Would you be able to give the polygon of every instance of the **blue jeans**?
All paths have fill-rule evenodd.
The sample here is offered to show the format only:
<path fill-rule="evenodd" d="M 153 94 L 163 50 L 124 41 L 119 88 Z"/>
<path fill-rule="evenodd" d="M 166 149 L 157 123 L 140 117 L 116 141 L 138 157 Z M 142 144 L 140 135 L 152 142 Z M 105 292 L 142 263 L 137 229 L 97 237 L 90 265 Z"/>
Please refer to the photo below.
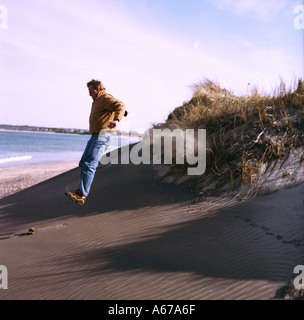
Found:
<path fill-rule="evenodd" d="M 91 186 L 95 175 L 96 169 L 98 165 L 100 159 L 107 149 L 110 143 L 111 139 L 111 133 L 108 131 L 102 131 L 98 134 L 93 134 L 88 142 L 85 150 L 79 163 L 80 171 L 80 178 L 79 185 L 78 189 L 82 192 L 83 196 L 87 197 L 90 191 Z"/>

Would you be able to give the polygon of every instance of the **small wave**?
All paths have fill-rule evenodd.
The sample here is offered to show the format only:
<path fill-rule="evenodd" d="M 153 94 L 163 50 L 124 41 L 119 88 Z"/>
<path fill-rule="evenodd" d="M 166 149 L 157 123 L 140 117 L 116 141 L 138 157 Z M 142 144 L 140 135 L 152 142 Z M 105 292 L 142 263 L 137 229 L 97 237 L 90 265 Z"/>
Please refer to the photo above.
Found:
<path fill-rule="evenodd" d="M 32 159 L 32 158 L 31 154 L 30 156 L 20 156 L 12 157 L 1 159 L 0 160 L 0 164 L 3 163 L 12 162 L 19 161 L 23 161 Z"/>

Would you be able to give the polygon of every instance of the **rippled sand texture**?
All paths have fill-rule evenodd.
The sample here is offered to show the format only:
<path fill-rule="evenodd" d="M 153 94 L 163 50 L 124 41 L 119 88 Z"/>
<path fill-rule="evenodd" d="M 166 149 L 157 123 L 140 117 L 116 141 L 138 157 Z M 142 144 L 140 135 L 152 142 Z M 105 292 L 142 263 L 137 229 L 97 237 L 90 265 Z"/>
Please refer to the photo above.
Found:
<path fill-rule="evenodd" d="M 98 168 L 91 193 L 84 207 L 79 207 L 64 196 L 64 192 L 78 186 L 78 168 L 74 169 L 0 200 L 0 263 L 8 268 L 8 290 L 0 290 L 0 299 L 171 299 L 264 299 L 283 298 L 282 290 L 295 276 L 293 272 L 295 266 L 303 263 L 303 183 L 288 188 L 282 187 L 272 194 L 249 197 L 230 195 L 207 196 L 204 202 L 196 202 L 193 194 L 183 186 L 162 181 L 154 168 L 149 165 L 108 165 Z M 38 231 L 29 237 L 25 232 L 32 226 Z"/>

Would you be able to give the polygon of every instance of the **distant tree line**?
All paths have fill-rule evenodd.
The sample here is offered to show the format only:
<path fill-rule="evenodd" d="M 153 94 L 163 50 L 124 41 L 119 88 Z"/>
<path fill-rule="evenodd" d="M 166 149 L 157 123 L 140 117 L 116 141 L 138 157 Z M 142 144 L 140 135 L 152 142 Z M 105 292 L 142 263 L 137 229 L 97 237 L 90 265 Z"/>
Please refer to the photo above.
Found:
<path fill-rule="evenodd" d="M 0 130 L 22 131 L 42 132 L 62 133 L 77 134 L 89 134 L 89 131 L 84 129 L 61 128 L 43 127 L 32 126 L 24 125 L 7 125 L 1 124 L 0 126 Z"/>
<path fill-rule="evenodd" d="M 89 130 L 85 129 L 66 128 L 62 128 L 42 127 L 23 125 L 12 125 L 0 124 L 0 130 L 20 131 L 41 132 L 62 133 L 71 134 L 90 135 Z M 132 133 L 133 136 L 142 136 L 142 134 L 135 132 L 137 131 L 129 132 L 123 132 L 117 131 L 118 135 L 128 135 Z"/>

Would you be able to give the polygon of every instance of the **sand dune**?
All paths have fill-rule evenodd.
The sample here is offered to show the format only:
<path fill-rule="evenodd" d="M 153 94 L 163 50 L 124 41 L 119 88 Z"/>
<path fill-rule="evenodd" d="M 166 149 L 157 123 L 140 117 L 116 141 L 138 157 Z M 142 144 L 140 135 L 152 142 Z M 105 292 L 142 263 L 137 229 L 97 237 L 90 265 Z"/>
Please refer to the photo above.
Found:
<path fill-rule="evenodd" d="M 303 264 L 303 184 L 281 189 L 269 195 L 245 199 L 225 195 L 207 198 L 205 202 L 195 203 L 195 195 L 183 186 L 162 181 L 152 165 L 109 165 L 98 168 L 91 193 L 85 206 L 79 207 L 64 196 L 65 191 L 78 185 L 78 168 L 72 170 L 0 200 L 0 264 L 8 268 L 8 290 L 0 290 L 0 299 L 156 299 L 270 299 L 282 297 L 278 292 L 294 278 L 293 270 L 296 265 Z M 26 232 L 33 225 L 37 231 L 34 235 L 27 236 Z"/>

